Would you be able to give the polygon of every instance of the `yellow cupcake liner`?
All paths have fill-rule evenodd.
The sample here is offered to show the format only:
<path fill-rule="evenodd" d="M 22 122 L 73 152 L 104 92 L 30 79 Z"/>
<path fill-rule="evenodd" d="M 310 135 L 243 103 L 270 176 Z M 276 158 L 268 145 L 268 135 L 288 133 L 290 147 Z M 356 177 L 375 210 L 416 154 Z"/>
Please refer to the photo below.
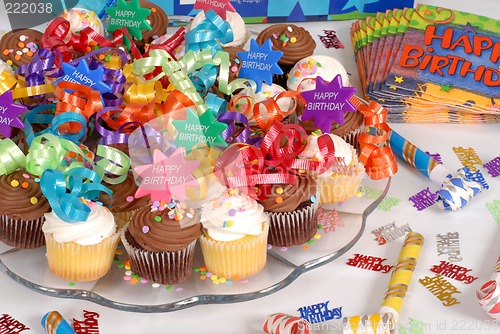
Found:
<path fill-rule="evenodd" d="M 132 210 L 120 212 L 112 212 L 115 219 L 115 222 L 117 226 L 117 230 L 119 230 L 123 228 L 130 220 L 135 212 L 139 210 L 140 209 L 134 209 Z"/>
<path fill-rule="evenodd" d="M 233 241 L 218 241 L 213 239 L 207 235 L 203 235 L 200 239 L 200 243 L 205 265 L 212 274 L 229 279 L 249 277 L 259 272 L 264 268 L 267 258 L 267 241 L 269 225 L 265 223 L 265 229 L 259 236 L 246 236 L 240 239 Z"/>
<path fill-rule="evenodd" d="M 62 243 L 55 241 L 52 234 L 45 234 L 46 246 L 46 253 L 50 271 L 60 278 L 71 281 L 78 282 L 92 281 L 103 277 L 109 270 L 113 262 L 119 239 L 119 233 L 117 232 L 95 245 L 82 245 L 72 242 L 64 242 Z"/>

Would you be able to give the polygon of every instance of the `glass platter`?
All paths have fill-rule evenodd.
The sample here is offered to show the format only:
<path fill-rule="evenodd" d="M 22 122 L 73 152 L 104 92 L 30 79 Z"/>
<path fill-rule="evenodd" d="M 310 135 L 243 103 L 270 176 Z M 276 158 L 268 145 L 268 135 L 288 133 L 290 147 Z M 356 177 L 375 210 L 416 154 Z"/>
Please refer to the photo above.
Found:
<path fill-rule="evenodd" d="M 203 272 L 203 259 L 198 244 L 195 257 L 195 270 L 188 280 L 174 286 L 159 285 L 145 281 L 126 269 L 127 254 L 120 246 L 110 271 L 98 281 L 73 283 L 60 279 L 50 272 L 46 260 L 44 247 L 32 250 L 13 249 L 0 242 L 0 270 L 20 284 L 36 292 L 55 297 L 86 300 L 118 310 L 149 313 L 171 312 L 203 304 L 220 304 L 241 302 L 264 297 L 285 288 L 305 273 L 331 262 L 345 253 L 359 240 L 365 229 L 366 219 L 384 198 L 390 186 L 390 180 L 372 181 L 366 175 L 362 185 L 380 191 L 380 195 L 377 199 L 365 198 L 369 196 L 354 197 L 341 206 L 324 206 L 325 215 L 336 210 L 344 226 L 333 229 L 320 228 L 317 235 L 308 244 L 287 248 L 269 247 L 267 263 L 263 271 L 247 279 L 225 280 Z"/>

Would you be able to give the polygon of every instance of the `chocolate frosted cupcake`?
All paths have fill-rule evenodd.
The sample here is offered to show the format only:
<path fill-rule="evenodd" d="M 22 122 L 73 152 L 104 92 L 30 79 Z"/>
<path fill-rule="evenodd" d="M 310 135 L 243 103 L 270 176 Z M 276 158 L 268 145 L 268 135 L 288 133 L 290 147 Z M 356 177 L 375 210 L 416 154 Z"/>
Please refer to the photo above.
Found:
<path fill-rule="evenodd" d="M 319 203 L 317 181 L 314 176 L 306 175 L 300 175 L 295 185 L 287 184 L 281 184 L 273 185 L 269 195 L 266 199 L 258 201 L 264 207 L 265 213 L 270 217 L 270 226 L 268 240 L 269 244 L 280 247 L 285 247 L 303 244 L 311 239 L 315 234 L 317 230 L 318 204 Z"/>
<path fill-rule="evenodd" d="M 147 206 L 140 209 L 135 213 L 126 228 L 122 230 L 121 240 L 130 258 L 131 270 L 142 277 L 164 285 L 171 285 L 179 283 L 187 279 L 193 272 L 194 249 L 197 240 L 201 235 L 201 227 L 198 214 L 193 210 L 184 210 L 182 204 L 174 203 L 160 209 L 158 207 L 154 208 Z"/>
<path fill-rule="evenodd" d="M 116 184 L 104 184 L 113 192 L 111 199 L 107 194 L 103 194 L 99 200 L 106 206 L 109 207 L 115 218 L 118 229 L 122 228 L 130 220 L 134 213 L 136 211 L 148 205 L 149 202 L 148 197 L 135 198 L 134 195 L 136 192 L 138 187 L 131 172 L 129 172 L 126 179 L 122 183 Z"/>
<path fill-rule="evenodd" d="M 151 11 L 146 20 L 152 28 L 152 30 L 142 30 L 142 40 L 136 40 L 134 41 L 137 46 L 143 53 L 146 45 L 151 43 L 155 39 L 165 34 L 168 26 L 169 20 L 167 15 L 163 9 L 157 5 L 151 2 L 143 0 L 140 0 L 140 6 L 143 8 L 150 9 Z"/>
<path fill-rule="evenodd" d="M 35 54 L 42 45 L 41 41 L 43 34 L 37 30 L 29 29 L 15 29 L 15 30 L 8 32 L 2 37 L 0 41 L 1 59 L 5 61 L 9 65 L 17 67 L 30 63 Z"/>
<path fill-rule="evenodd" d="M 24 171 L 17 171 L 10 174 L 0 176 L 0 240 L 9 245 L 18 248 L 35 248 L 43 246 L 45 242 L 42 231 L 42 227 L 44 220 L 44 214 L 50 210 L 49 203 L 41 191 L 39 183 L 35 181 L 36 177 Z"/>
<path fill-rule="evenodd" d="M 224 47 L 222 51 L 228 52 L 229 58 L 229 68 L 228 83 L 230 83 L 236 79 L 238 79 L 238 74 L 241 63 L 241 61 L 237 53 L 246 51 L 241 47 L 235 46 L 237 47 Z M 219 81 L 217 78 L 217 83 L 210 88 L 212 92 L 220 97 L 225 99 L 229 101 L 232 95 L 228 95 L 223 93 L 218 90 Z M 236 94 L 238 92 L 232 92 L 232 94 Z M 236 90 L 239 91 L 241 90 Z"/>
<path fill-rule="evenodd" d="M 283 55 L 278 62 L 278 63 L 283 71 L 283 75 L 273 75 L 273 82 L 286 88 L 287 75 L 295 64 L 301 59 L 306 57 L 312 55 L 316 47 L 316 43 L 308 31 L 302 27 L 291 24 L 276 24 L 270 26 L 262 31 L 258 36 L 256 40 L 260 46 L 268 39 L 270 39 L 274 50 L 283 52 Z"/>

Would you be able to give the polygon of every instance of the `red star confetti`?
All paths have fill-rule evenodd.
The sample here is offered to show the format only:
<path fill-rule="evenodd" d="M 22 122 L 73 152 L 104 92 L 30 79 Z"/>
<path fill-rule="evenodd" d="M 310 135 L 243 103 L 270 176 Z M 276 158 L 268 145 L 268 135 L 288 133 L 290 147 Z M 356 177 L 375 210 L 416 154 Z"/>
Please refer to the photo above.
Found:
<path fill-rule="evenodd" d="M 236 12 L 235 8 L 231 4 L 230 0 L 197 0 L 194 4 L 194 10 L 202 10 L 206 12 L 211 9 L 212 10 L 223 19 L 226 20 L 226 12 Z"/>

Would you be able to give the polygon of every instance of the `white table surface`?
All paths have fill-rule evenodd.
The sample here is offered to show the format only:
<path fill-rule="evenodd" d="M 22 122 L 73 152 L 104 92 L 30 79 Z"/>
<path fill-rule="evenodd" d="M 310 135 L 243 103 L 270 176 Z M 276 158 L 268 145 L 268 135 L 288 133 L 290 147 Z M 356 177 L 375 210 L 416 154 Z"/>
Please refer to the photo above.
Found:
<path fill-rule="evenodd" d="M 420 212 L 416 210 L 408 198 L 429 185 L 434 191 L 438 189 L 430 181 L 400 160 L 399 171 L 394 177 L 388 196 L 401 199 L 401 203 L 389 211 L 376 210 L 369 218 L 365 232 L 360 241 L 348 252 L 336 261 L 305 274 L 285 289 L 264 298 L 246 302 L 222 305 L 204 305 L 169 313 L 149 314 L 118 311 L 86 301 L 49 297 L 32 291 L 20 285 L 5 275 L 0 274 L 0 314 L 7 313 L 32 329 L 26 333 L 44 333 L 39 321 L 47 311 L 57 310 L 68 320 L 72 318 L 82 319 L 82 309 L 100 313 L 99 322 L 100 332 L 129 334 L 136 333 L 261 333 L 264 320 L 268 314 L 282 312 L 298 316 L 297 308 L 330 300 L 330 307 L 342 307 L 343 316 L 368 314 L 377 312 L 390 276 L 378 273 L 345 265 L 346 260 L 356 253 L 387 258 L 387 263 L 395 264 L 402 238 L 380 247 L 373 239 L 371 230 L 394 221 L 398 226 L 409 223 L 412 229 L 424 235 L 426 242 L 402 310 L 400 321 L 404 325 L 412 318 L 426 323 L 425 333 L 500 333 L 500 325 L 492 326 L 491 320 L 475 300 L 475 290 L 489 278 L 500 252 L 500 227 L 486 208 L 486 204 L 500 198 L 500 177 L 493 178 L 486 174 L 490 189 L 479 195 L 463 209 L 454 213 L 441 211 L 436 205 Z M 402 124 L 390 124 L 395 130 L 425 151 L 439 153 L 450 169 L 463 167 L 451 148 L 461 146 L 465 148 L 472 147 L 484 163 L 500 155 L 500 125 Z M 417 279 L 433 275 L 429 268 L 447 258 L 436 254 L 436 234 L 459 231 L 462 260 L 456 264 L 472 269 L 473 274 L 480 277 L 470 285 L 450 280 L 462 293 L 458 297 L 460 304 L 445 308 Z M 317 53 L 333 56 L 341 61 L 351 75 L 351 84 L 360 87 L 348 32 L 352 21 L 303 23 L 317 40 Z M 430 0 L 421 2 L 470 12 L 500 19 L 499 0 Z M 336 31 L 345 49 L 325 49 L 317 37 L 324 29 L 332 29 Z M 339 333 L 341 326 L 341 319 L 322 324 L 325 333 Z M 0 31 L 10 30 L 6 23 L 5 12 L 0 4 Z"/>

